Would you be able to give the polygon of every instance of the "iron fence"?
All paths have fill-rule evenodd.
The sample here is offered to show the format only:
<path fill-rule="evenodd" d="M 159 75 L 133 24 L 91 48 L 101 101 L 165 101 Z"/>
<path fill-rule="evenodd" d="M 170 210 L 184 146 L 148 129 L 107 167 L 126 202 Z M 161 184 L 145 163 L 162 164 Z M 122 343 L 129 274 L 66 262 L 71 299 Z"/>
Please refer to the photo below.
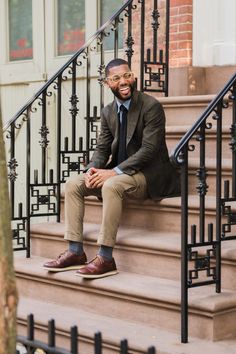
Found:
<path fill-rule="evenodd" d="M 78 330 L 77 326 L 71 327 L 70 336 L 70 349 L 68 350 L 62 348 L 56 347 L 56 334 L 55 321 L 51 319 L 48 323 L 48 342 L 47 344 L 41 341 L 35 339 L 35 333 L 34 328 L 35 324 L 34 321 L 34 317 L 31 313 L 27 318 L 27 336 L 17 336 L 17 343 L 22 345 L 24 349 L 19 350 L 19 349 L 16 350 L 16 354 L 30 354 L 37 353 L 37 350 L 40 350 L 40 353 L 49 354 L 79 354 L 79 341 Z M 103 344 L 101 331 L 94 334 L 93 348 L 94 346 L 94 354 L 102 354 L 103 350 Z M 120 354 L 127 354 L 131 353 L 128 343 L 127 339 L 123 339 L 118 346 Z M 155 354 L 156 352 L 155 347 L 150 346 L 144 354 Z"/>

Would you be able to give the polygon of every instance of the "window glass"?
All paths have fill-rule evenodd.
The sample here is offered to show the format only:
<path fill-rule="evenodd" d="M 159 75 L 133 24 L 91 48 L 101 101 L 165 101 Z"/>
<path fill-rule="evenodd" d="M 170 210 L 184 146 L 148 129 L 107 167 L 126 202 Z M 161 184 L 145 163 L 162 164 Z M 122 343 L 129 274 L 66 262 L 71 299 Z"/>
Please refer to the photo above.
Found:
<path fill-rule="evenodd" d="M 124 0 L 101 0 L 101 25 L 103 24 L 113 15 L 121 8 L 124 3 Z M 114 48 L 114 37 L 113 30 L 110 35 L 110 36 L 105 39 L 105 49 L 109 50 Z M 122 24 L 119 24 L 119 29 L 118 46 L 119 48 L 123 48 L 123 37 L 124 33 Z"/>
<path fill-rule="evenodd" d="M 84 44 L 85 38 L 85 0 L 58 0 L 58 40 L 57 51 L 58 55 L 63 55 L 72 54 L 76 52 Z"/>
<path fill-rule="evenodd" d="M 29 59 L 33 59 L 33 50 L 32 27 L 32 0 L 9 0 L 9 60 L 12 61 Z"/>

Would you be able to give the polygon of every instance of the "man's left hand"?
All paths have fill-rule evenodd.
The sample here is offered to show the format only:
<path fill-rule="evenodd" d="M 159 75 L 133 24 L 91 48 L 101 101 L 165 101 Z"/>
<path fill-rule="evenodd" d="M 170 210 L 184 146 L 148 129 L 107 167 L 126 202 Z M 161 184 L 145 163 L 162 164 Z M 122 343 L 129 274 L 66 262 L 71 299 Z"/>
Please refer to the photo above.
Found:
<path fill-rule="evenodd" d="M 106 180 L 110 178 L 111 177 L 115 176 L 118 174 L 112 169 L 109 170 L 105 169 L 96 169 L 96 172 L 89 176 L 89 182 L 90 188 L 101 188 Z"/>

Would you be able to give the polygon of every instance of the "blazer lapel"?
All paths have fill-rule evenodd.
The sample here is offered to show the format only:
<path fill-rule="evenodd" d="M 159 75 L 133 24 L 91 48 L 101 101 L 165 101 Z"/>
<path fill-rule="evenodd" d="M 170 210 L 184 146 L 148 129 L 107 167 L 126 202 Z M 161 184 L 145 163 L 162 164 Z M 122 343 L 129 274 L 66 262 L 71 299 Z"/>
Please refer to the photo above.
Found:
<path fill-rule="evenodd" d="M 128 112 L 127 127 L 127 137 L 126 146 L 129 143 L 134 133 L 139 117 L 142 104 L 141 100 L 138 99 L 139 93 L 136 91 L 135 90 L 131 101 L 130 108 Z"/>
<path fill-rule="evenodd" d="M 115 150 L 116 151 L 118 143 L 119 127 L 119 123 L 117 111 L 117 106 L 116 101 L 115 99 L 112 105 L 112 109 L 110 117 L 111 127 L 112 131 L 114 135 L 114 139 L 112 143 L 111 150 L 113 155 Z"/>

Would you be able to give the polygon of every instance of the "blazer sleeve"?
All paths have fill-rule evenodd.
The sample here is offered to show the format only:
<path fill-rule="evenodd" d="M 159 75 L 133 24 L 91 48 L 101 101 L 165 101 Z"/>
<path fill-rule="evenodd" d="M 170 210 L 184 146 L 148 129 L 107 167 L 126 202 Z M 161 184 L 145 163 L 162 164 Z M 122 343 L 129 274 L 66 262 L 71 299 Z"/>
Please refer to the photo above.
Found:
<path fill-rule="evenodd" d="M 101 113 L 101 129 L 96 148 L 92 156 L 91 161 L 86 167 L 85 171 L 92 167 L 99 168 L 105 168 L 111 154 L 111 146 L 113 139 L 114 139 L 112 134 L 107 123 L 107 121 L 103 111 Z"/>
<path fill-rule="evenodd" d="M 161 104 L 156 100 L 152 105 L 147 108 L 143 113 L 142 111 L 140 117 L 143 121 L 143 128 L 141 145 L 139 149 L 127 159 L 117 166 L 118 168 L 125 173 L 131 175 L 146 167 L 156 158 L 157 154 L 160 154 L 165 140 L 165 116 L 163 108 Z M 132 145 L 132 139 L 131 142 Z"/>

